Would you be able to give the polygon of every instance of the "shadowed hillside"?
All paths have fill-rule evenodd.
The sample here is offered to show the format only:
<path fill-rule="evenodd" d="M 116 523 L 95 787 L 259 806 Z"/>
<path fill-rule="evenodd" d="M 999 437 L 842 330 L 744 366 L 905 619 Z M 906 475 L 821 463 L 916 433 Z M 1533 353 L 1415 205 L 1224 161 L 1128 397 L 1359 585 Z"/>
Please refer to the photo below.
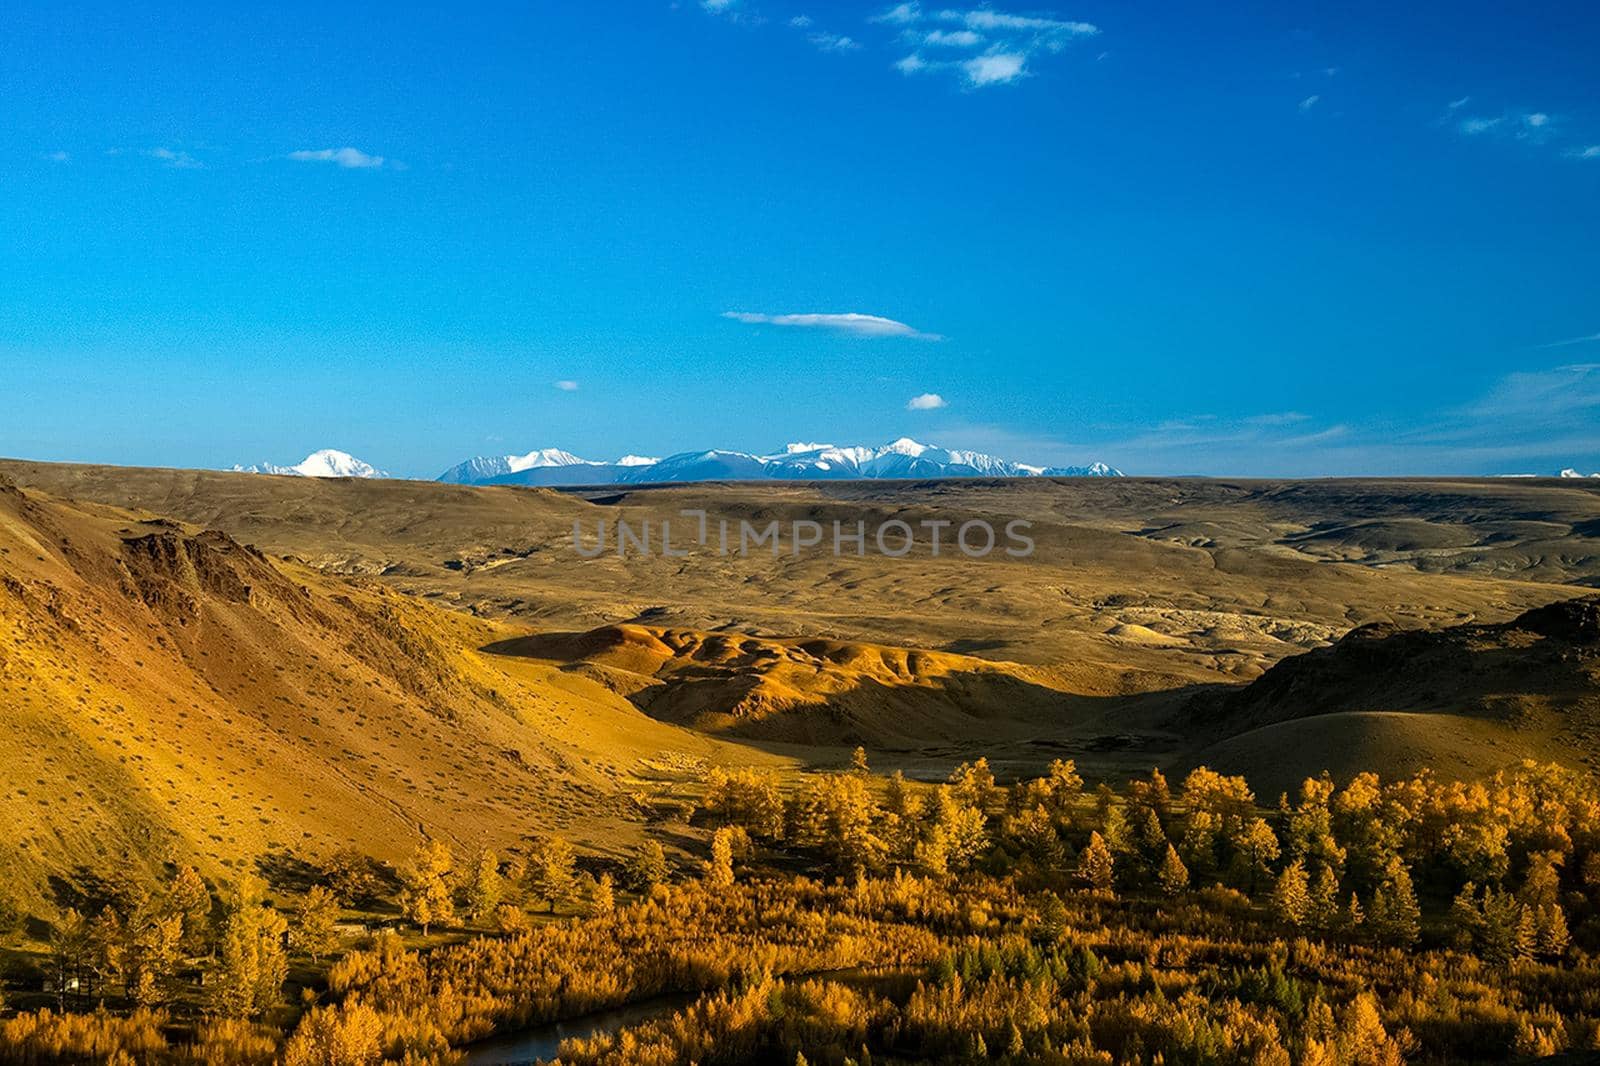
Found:
<path fill-rule="evenodd" d="M 1427 766 L 1446 776 L 1470 777 L 1522 758 L 1549 759 L 1575 765 L 1600 766 L 1600 597 L 1586 597 L 1532 610 L 1505 624 L 1456 626 L 1439 631 L 1403 630 L 1382 623 L 1357 628 L 1332 646 L 1283 660 L 1246 687 L 1191 700 L 1185 714 L 1198 729 L 1222 739 L 1191 760 L 1251 773 L 1253 778 L 1292 777 L 1323 767 L 1344 772 L 1373 767 L 1398 776 Z"/>
<path fill-rule="evenodd" d="M 546 634 L 512 640 L 489 648 L 494 652 L 565 662 L 567 670 L 594 679 L 625 696 L 653 717 L 705 731 L 756 740 L 901 750 L 985 738 L 992 743 L 1060 733 L 1082 726 L 1068 696 L 1115 687 L 1115 677 L 1094 669 L 1054 670 L 931 651 L 820 639 L 773 639 L 734 633 L 710 633 L 631 626 L 607 626 L 583 634 Z"/>

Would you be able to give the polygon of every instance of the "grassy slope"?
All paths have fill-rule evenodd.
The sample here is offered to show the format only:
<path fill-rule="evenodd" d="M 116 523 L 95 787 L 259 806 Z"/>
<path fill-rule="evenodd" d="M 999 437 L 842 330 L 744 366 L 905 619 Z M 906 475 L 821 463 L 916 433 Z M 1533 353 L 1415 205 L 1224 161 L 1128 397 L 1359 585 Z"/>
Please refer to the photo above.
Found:
<path fill-rule="evenodd" d="M 466 848 L 481 842 L 512 848 L 530 832 L 555 826 L 606 846 L 636 836 L 639 811 L 629 794 L 645 762 L 666 756 L 741 761 L 763 758 L 650 719 L 602 687 L 545 667 L 480 653 L 477 648 L 515 633 L 498 624 L 428 607 L 382 586 L 334 578 L 265 556 L 220 534 L 0 487 L 0 842 L 0 856 L 25 884 L 78 868 L 103 872 L 129 850 L 146 866 L 166 857 L 195 861 L 212 871 L 290 849 L 314 854 L 347 843 L 386 860 L 401 858 L 426 831 Z"/>

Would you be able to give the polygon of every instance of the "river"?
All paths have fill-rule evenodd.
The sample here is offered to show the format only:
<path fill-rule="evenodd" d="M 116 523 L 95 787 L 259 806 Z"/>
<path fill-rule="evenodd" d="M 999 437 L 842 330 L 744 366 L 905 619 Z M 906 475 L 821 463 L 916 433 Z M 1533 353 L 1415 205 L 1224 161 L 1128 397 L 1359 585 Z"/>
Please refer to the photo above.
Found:
<path fill-rule="evenodd" d="M 612 1034 L 629 1027 L 674 1013 L 700 999 L 701 993 L 673 993 L 591 1013 L 572 1019 L 535 1025 L 516 1031 L 489 1037 L 462 1049 L 466 1053 L 465 1066 L 529 1066 L 554 1059 L 563 1041 L 577 1037 L 585 1038 Z M 852 969 L 792 975 L 785 979 L 792 983 L 815 979 L 834 981 L 898 998 L 908 995 L 921 971 L 911 970 L 871 971 Z"/>

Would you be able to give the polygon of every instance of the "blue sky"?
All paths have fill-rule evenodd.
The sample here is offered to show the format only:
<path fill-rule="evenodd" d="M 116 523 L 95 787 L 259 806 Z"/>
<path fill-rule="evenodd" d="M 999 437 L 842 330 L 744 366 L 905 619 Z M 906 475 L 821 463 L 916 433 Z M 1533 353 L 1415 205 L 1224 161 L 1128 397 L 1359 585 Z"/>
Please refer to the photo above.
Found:
<path fill-rule="evenodd" d="M 1289 475 L 1600 471 L 1600 73 L 1600 8 L 1588 3 L 1087 3 L 903 6 L 751 0 L 447 6 L 337 13 L 318 5 L 93 5 L 10 1 L 0 12 L 0 361 L 6 393 L 0 455 L 193 467 L 297 459 L 316 447 L 339 447 L 396 472 L 429 477 L 463 457 L 559 446 L 595 459 L 714 446 L 767 450 L 796 439 L 875 444 L 901 435 L 1048 464 L 1104 459 L 1130 472 Z"/>

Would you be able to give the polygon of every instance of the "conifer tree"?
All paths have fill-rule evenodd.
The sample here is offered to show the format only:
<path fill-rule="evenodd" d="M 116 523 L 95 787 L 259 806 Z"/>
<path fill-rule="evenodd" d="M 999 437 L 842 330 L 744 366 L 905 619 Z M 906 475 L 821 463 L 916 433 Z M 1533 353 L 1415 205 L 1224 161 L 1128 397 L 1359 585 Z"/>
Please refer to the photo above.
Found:
<path fill-rule="evenodd" d="M 1102 891 L 1111 889 L 1114 881 L 1114 859 L 1110 849 L 1098 831 L 1091 833 L 1090 840 L 1080 855 L 1077 870 L 1077 877 L 1093 889 Z"/>
<path fill-rule="evenodd" d="M 1285 866 L 1278 877 L 1272 893 L 1271 901 L 1274 914 L 1283 923 L 1297 928 L 1308 924 L 1312 909 L 1312 899 L 1304 863 L 1297 859 Z"/>
<path fill-rule="evenodd" d="M 1183 892 L 1189 886 L 1189 874 L 1176 849 L 1169 843 L 1163 860 L 1158 871 L 1158 879 L 1162 892 L 1169 897 L 1175 896 Z"/>
<path fill-rule="evenodd" d="M 723 827 L 714 832 L 711 842 L 711 856 L 706 868 L 705 878 L 707 883 L 716 887 L 728 887 L 734 885 L 733 850 L 733 833 L 729 828 Z"/>

